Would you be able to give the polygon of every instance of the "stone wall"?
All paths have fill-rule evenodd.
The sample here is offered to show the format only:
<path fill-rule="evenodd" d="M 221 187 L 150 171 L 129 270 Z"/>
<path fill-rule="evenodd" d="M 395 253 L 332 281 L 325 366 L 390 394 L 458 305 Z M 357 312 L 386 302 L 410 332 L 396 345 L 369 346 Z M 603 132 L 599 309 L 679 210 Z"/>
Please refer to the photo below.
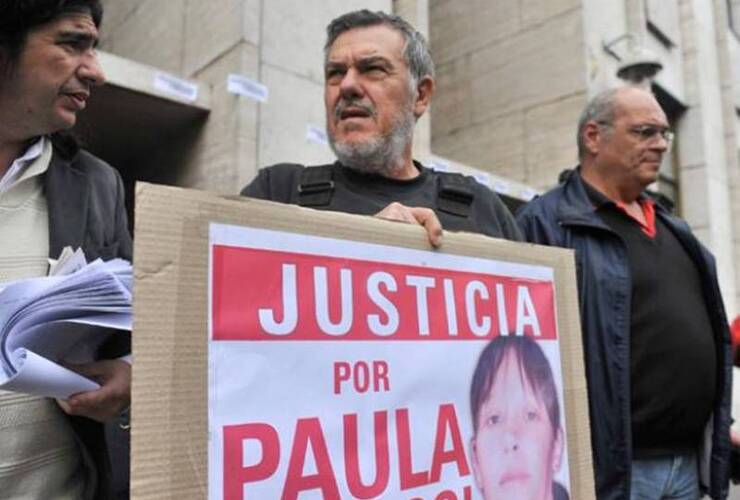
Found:
<path fill-rule="evenodd" d="M 166 180 L 180 185 L 233 194 L 255 176 L 259 167 L 282 161 L 313 163 L 330 161 L 334 158 L 327 145 L 307 139 L 309 126 L 324 130 L 323 91 L 323 47 L 326 23 L 344 12 L 364 7 L 376 10 L 391 11 L 391 0 L 332 0 L 320 2 L 298 2 L 291 0 L 223 0 L 215 3 L 196 0 L 104 0 L 105 14 L 101 43 L 102 49 L 184 78 L 189 78 L 211 88 L 211 113 L 202 128 L 183 140 L 186 144 L 172 145 L 173 149 L 189 148 L 181 164 L 171 167 L 177 170 Z M 269 94 L 265 103 L 227 92 L 227 79 L 230 74 L 241 75 L 266 86 Z"/>
<path fill-rule="evenodd" d="M 736 169 L 729 164 L 733 160 L 728 157 L 727 140 L 735 131 L 728 131 L 729 124 L 723 109 L 730 97 L 722 87 L 722 77 L 728 69 L 726 44 L 716 43 L 725 38 L 727 32 L 726 17 L 722 17 L 722 10 L 717 8 L 722 0 L 716 0 L 714 9 L 707 9 L 704 0 L 681 0 L 681 23 L 687 111 L 678 124 L 678 149 L 684 217 L 697 235 L 713 252 L 717 260 L 720 284 L 728 311 L 732 315 L 737 311 L 733 246 L 733 225 L 731 219 L 730 181 Z"/>
<path fill-rule="evenodd" d="M 432 50 L 437 66 L 437 98 L 432 107 L 432 150 L 436 153 L 541 189 L 553 185 L 560 171 L 576 163 L 575 124 L 586 97 L 586 72 L 582 12 L 579 0 L 510 0 L 495 2 L 480 0 L 467 1 L 438 0 L 430 2 L 430 34 Z"/>
<path fill-rule="evenodd" d="M 430 152 L 543 190 L 554 184 L 560 171 L 576 164 L 575 125 L 587 97 L 621 82 L 615 76 L 617 60 L 603 51 L 604 44 L 636 29 L 641 41 L 662 55 L 666 67 L 655 81 L 689 107 L 678 123 L 677 157 L 683 216 L 717 257 L 723 291 L 731 315 L 739 310 L 740 298 L 740 240 L 740 169 L 738 162 L 740 87 L 740 41 L 728 29 L 727 0 L 712 0 L 713 9 L 706 9 L 706 0 L 670 0 L 680 8 L 678 17 L 666 17 L 666 4 L 659 0 L 592 1 L 574 0 L 392 0 L 330 0 L 322 2 L 298 2 L 294 0 L 224 0 L 216 3 L 193 0 L 106 0 L 101 48 L 183 78 L 190 78 L 211 90 L 211 113 L 203 124 L 168 147 L 147 153 L 153 163 L 167 164 L 170 183 L 234 194 L 256 174 L 259 167 L 282 161 L 325 162 L 333 158 L 328 146 L 308 133 L 311 128 L 321 133 L 324 127 L 322 68 L 325 25 L 335 16 L 358 7 L 400 12 L 428 34 L 437 66 L 437 89 L 430 116 L 417 127 L 416 152 L 422 159 Z M 227 75 L 238 74 L 265 85 L 270 93 L 265 103 L 227 91 Z M 645 16 L 627 15 L 636 8 L 645 9 L 646 16 L 672 32 L 678 43 L 671 51 L 660 47 L 645 29 Z M 615 43 L 614 50 L 622 54 L 625 47 Z"/>

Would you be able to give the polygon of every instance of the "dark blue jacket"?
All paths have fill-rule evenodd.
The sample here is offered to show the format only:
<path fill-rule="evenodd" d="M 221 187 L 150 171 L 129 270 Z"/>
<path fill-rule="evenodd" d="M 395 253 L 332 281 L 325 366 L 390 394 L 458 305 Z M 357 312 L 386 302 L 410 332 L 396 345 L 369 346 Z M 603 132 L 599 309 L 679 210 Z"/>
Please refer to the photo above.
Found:
<path fill-rule="evenodd" d="M 631 279 L 626 249 L 621 238 L 604 223 L 591 202 L 579 173 L 575 171 L 560 185 L 522 207 L 516 217 L 528 242 L 575 249 L 580 309 L 589 401 L 592 447 L 597 495 L 600 500 L 629 499 L 632 450 L 630 394 L 630 323 Z M 729 330 L 719 289 L 713 257 L 692 234 L 687 224 L 656 203 L 656 215 L 672 232 L 681 243 L 701 274 L 703 291 L 717 347 L 718 385 L 714 411 L 708 426 L 704 446 L 700 453 L 702 488 L 714 499 L 726 499 L 728 492 L 729 438 L 732 369 Z"/>

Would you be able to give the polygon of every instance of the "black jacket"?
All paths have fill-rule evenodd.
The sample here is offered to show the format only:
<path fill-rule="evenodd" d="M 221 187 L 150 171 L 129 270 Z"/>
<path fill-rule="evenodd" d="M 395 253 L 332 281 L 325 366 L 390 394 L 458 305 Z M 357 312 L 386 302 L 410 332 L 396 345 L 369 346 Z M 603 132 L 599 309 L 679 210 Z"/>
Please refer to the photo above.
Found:
<path fill-rule="evenodd" d="M 529 242 L 575 249 L 582 329 L 588 387 L 592 443 L 597 495 L 600 500 L 628 499 L 630 495 L 631 438 L 630 377 L 630 306 L 631 280 L 626 250 L 620 237 L 605 224 L 595 210 L 585 190 L 580 174 L 576 171 L 560 185 L 522 207 L 516 217 Z M 714 500 L 726 498 L 728 493 L 729 436 L 732 368 L 729 330 L 718 285 L 714 259 L 693 235 L 687 225 L 656 203 L 656 215 L 673 233 L 688 253 L 701 275 L 703 292 L 717 348 L 718 383 L 717 396 L 711 421 L 708 425 L 709 436 L 700 455 L 701 470 L 702 487 Z"/>
<path fill-rule="evenodd" d="M 122 181 L 117 171 L 101 160 L 81 149 L 70 157 L 61 154 L 55 147 L 44 181 L 44 193 L 48 204 L 49 222 L 49 245 L 50 257 L 57 258 L 64 246 L 81 247 L 89 261 L 98 258 L 106 260 L 117 257 L 132 260 L 132 240 L 128 230 Z M 109 434 L 113 437 L 112 444 L 121 449 L 120 460 L 115 466 L 121 473 L 118 487 L 114 488 L 105 425 L 84 417 L 69 417 L 78 440 L 86 450 L 83 454 L 87 467 L 93 467 L 97 472 L 97 487 L 95 492 L 90 492 L 92 498 L 113 498 L 114 490 L 128 489 L 128 474 L 128 434 L 123 434 L 115 420 L 107 425 Z M 129 336 L 117 335 L 100 349 L 99 358 L 115 358 L 131 352 Z"/>
<path fill-rule="evenodd" d="M 257 177 L 241 191 L 242 195 L 271 201 L 308 206 L 318 209 L 365 215 L 375 214 L 392 202 L 399 202 L 405 205 L 430 208 L 434 210 L 445 230 L 472 232 L 521 242 L 522 236 L 513 217 L 496 193 L 469 177 L 454 173 L 438 172 L 427 168 L 415 161 L 419 176 L 408 180 L 397 180 L 374 174 L 359 173 L 336 162 L 334 164 L 310 167 L 284 163 L 261 169 Z"/>

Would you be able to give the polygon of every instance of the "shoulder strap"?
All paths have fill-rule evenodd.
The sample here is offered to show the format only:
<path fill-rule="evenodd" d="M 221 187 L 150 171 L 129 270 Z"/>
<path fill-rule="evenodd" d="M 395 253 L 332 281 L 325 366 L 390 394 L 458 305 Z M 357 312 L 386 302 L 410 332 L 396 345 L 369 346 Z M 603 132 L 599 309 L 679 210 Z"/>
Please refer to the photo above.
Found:
<path fill-rule="evenodd" d="M 308 167 L 301 172 L 300 182 L 298 186 L 298 204 L 301 206 L 313 207 L 330 205 L 335 187 L 333 179 L 332 165 L 320 165 L 322 166 Z"/>
<path fill-rule="evenodd" d="M 471 180 L 458 173 L 440 173 L 438 177 L 438 182 L 437 205 L 440 210 L 450 214 L 465 217 L 469 217 L 471 212 L 471 207 L 474 200 L 474 192 L 470 184 Z"/>

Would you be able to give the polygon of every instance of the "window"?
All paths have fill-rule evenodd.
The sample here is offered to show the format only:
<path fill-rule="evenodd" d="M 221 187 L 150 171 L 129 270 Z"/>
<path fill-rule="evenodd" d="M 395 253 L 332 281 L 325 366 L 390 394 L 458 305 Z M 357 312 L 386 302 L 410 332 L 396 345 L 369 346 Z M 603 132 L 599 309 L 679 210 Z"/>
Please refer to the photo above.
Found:
<path fill-rule="evenodd" d="M 647 0 L 645 4 L 645 9 L 648 31 L 654 35 L 665 47 L 670 48 L 679 44 L 680 36 L 680 20 L 679 9 L 677 0 Z M 740 2 L 740 0 L 728 0 L 731 1 L 736 1 Z"/>
<path fill-rule="evenodd" d="M 680 188 L 678 176 L 679 166 L 678 156 L 676 153 L 676 142 L 682 140 L 678 136 L 676 141 L 674 141 L 672 148 L 664 154 L 663 161 L 661 165 L 657 182 L 650 189 L 660 194 L 671 206 L 677 214 L 681 215 L 681 209 Z M 671 127 L 674 131 L 677 124 L 685 110 L 685 106 L 658 84 L 654 82 L 652 89 L 656 99 L 664 111 Z"/>
<path fill-rule="evenodd" d="M 740 0 L 727 0 L 728 8 L 728 18 L 730 30 L 734 32 L 735 36 L 740 40 Z"/>

